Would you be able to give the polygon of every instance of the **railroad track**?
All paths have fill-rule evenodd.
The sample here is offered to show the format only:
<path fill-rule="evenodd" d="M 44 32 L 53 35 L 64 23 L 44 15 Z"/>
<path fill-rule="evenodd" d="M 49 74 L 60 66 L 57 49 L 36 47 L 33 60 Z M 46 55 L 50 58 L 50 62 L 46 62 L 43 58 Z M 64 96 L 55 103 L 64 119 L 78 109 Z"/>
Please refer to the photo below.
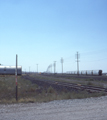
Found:
<path fill-rule="evenodd" d="M 75 78 L 88 79 L 101 80 L 107 81 L 107 76 L 103 76 L 93 75 L 81 75 L 77 76 L 79 75 L 75 75 L 63 74 L 40 74 L 43 76 L 51 76 L 57 78 L 55 77 L 59 78 L 63 77 L 64 78 Z"/>
<path fill-rule="evenodd" d="M 25 79 L 27 79 L 33 82 L 34 83 L 35 83 L 41 86 L 45 84 L 46 86 L 46 84 L 50 86 L 55 86 L 53 87 L 57 86 L 55 87 L 61 87 L 59 88 L 63 87 L 69 89 L 81 90 L 84 91 L 84 90 L 92 93 L 95 92 L 102 92 L 107 93 L 107 88 L 100 87 L 96 87 L 92 86 L 84 85 L 72 83 L 63 82 L 48 80 L 42 80 L 31 77 L 28 75 L 22 77 Z"/>

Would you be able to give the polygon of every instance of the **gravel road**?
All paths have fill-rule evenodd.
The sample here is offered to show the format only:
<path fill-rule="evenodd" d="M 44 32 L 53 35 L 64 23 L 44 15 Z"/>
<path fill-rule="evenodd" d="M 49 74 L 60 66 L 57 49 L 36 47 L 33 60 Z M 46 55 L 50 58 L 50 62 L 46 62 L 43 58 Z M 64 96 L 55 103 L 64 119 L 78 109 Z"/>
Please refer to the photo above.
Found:
<path fill-rule="evenodd" d="M 107 96 L 103 96 L 105 97 L 91 98 L 83 99 L 65 100 L 59 100 L 46 103 L 30 103 L 24 104 L 22 103 L 18 104 L 4 105 L 0 105 L 0 120 L 107 120 Z"/>

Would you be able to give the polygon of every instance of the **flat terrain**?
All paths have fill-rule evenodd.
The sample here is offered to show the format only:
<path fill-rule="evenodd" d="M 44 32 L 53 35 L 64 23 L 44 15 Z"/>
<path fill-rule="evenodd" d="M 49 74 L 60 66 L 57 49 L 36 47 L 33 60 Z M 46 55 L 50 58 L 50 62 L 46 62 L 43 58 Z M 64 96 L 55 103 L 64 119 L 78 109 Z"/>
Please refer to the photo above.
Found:
<path fill-rule="evenodd" d="M 23 103 L 7 105 L 1 104 L 0 107 L 0 120 L 107 120 L 107 96 L 103 96 L 105 97 L 91 98 L 83 99 L 65 100 L 59 100 L 46 103 L 26 103 L 28 104 Z"/>
<path fill-rule="evenodd" d="M 89 76 L 79 75 L 81 76 L 73 75 L 32 75 L 34 74 L 30 75 L 30 76 L 35 77 L 39 79 L 41 79 L 46 80 L 44 79 L 49 80 L 51 80 L 65 82 L 69 82 L 77 84 L 88 85 L 94 86 L 107 88 L 107 76 Z"/>
<path fill-rule="evenodd" d="M 71 90 L 66 87 L 63 87 L 63 88 L 57 85 L 58 83 L 55 82 L 55 84 L 52 88 L 51 84 L 48 84 L 43 81 L 49 80 L 47 81 L 64 81 L 69 83 L 74 81 L 77 84 L 81 86 L 79 82 L 80 82 L 80 80 L 76 80 L 71 78 L 72 79 L 58 78 L 50 77 L 33 74 L 31 74 L 29 79 L 25 78 L 30 76 L 28 75 L 18 76 L 18 103 L 34 102 L 38 103 L 39 102 L 47 102 L 55 100 L 73 99 L 77 99 L 91 97 L 96 97 L 106 95 L 106 94 L 102 92 L 100 93 L 92 93 L 82 90 L 84 91 L 72 89 Z M 0 104 L 3 104 L 17 103 L 15 97 L 16 89 L 15 80 L 15 76 L 0 76 Z M 92 85 L 95 85 L 98 83 L 98 81 L 93 81 L 92 79 L 91 83 L 89 79 L 89 81 L 81 80 L 83 83 L 88 82 Z M 101 83 L 99 82 L 99 86 L 100 84 L 101 86 L 107 81 L 101 81 Z M 95 82 L 95 84 L 93 83 Z"/>

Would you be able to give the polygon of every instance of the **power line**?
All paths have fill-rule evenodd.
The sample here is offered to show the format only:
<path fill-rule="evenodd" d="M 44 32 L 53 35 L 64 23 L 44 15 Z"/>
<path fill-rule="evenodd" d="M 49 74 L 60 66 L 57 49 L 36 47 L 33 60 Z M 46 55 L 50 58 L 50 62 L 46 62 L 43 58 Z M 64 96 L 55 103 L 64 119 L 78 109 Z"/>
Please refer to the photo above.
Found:
<path fill-rule="evenodd" d="M 85 61 L 83 62 L 91 62 L 102 61 L 106 59 L 107 59 L 107 57 L 105 58 L 95 60 Z"/>

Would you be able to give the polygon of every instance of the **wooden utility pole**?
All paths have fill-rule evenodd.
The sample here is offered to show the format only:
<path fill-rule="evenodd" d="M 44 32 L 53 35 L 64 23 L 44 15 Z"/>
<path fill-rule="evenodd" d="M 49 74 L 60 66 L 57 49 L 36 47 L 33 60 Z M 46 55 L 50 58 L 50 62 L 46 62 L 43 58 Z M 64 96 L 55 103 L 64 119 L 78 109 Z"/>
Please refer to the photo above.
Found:
<path fill-rule="evenodd" d="M 37 65 L 37 74 L 38 72 L 38 63 Z"/>
<path fill-rule="evenodd" d="M 30 72 L 30 65 L 29 67 L 29 74 Z"/>
<path fill-rule="evenodd" d="M 62 68 L 62 75 L 63 73 L 63 58 L 61 58 Z"/>
<path fill-rule="evenodd" d="M 51 74 L 52 72 L 52 63 L 51 65 Z"/>
<path fill-rule="evenodd" d="M 16 57 L 16 69 L 15 73 L 16 77 L 16 101 L 18 101 L 18 90 L 17 77 L 17 54 Z"/>
<path fill-rule="evenodd" d="M 76 57 L 77 61 L 76 60 L 77 64 L 77 74 L 79 77 L 79 55 L 77 51 Z"/>
<path fill-rule="evenodd" d="M 56 61 L 54 61 L 54 75 L 56 71 Z"/>

